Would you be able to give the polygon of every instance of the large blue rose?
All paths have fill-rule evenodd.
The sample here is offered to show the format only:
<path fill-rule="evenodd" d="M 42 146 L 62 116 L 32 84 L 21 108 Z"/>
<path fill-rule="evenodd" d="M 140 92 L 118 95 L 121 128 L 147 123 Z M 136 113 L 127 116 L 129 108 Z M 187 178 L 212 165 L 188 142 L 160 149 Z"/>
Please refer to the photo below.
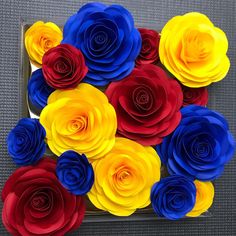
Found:
<path fill-rule="evenodd" d="M 18 124 L 11 130 L 8 136 L 7 141 L 8 151 L 14 162 L 18 165 L 30 165 L 35 163 L 42 158 L 46 148 L 46 145 L 44 141 L 46 134 L 46 132 L 37 119 L 25 118 L 19 120 Z"/>
<path fill-rule="evenodd" d="M 56 170 L 57 175 L 59 180 L 66 189 L 72 193 L 76 195 L 85 195 L 91 188 L 94 182 L 94 174 L 92 166 L 88 161 L 88 160 L 84 154 L 81 155 L 73 151 L 66 151 L 58 158 Z"/>
<path fill-rule="evenodd" d="M 38 69 L 32 73 L 31 77 L 28 82 L 28 94 L 30 102 L 37 108 L 41 110 L 42 109 L 47 105 L 47 100 L 49 96 L 54 90 L 54 89 L 49 86 L 46 82 L 43 75 L 42 70 L 43 69 Z"/>
<path fill-rule="evenodd" d="M 152 206 L 156 214 L 161 217 L 165 217 L 172 220 L 176 220 L 181 218 L 185 216 L 189 211 L 191 211 L 195 204 L 196 198 L 196 188 L 194 182 L 187 178 L 183 176 L 173 175 L 162 179 L 160 181 L 153 185 L 151 192 L 151 200 Z"/>
<path fill-rule="evenodd" d="M 134 28 L 134 22 L 132 16 L 128 10 L 119 5 L 112 5 L 108 7 L 101 3 L 88 3 L 81 8 L 77 13 L 69 18 L 64 27 L 63 34 L 63 39 L 62 43 L 68 43 L 80 49 L 85 57 L 89 71 L 84 81 L 99 86 L 103 86 L 107 84 L 111 81 L 119 80 L 130 74 L 135 64 L 135 60 L 141 49 L 141 38 L 140 34 L 136 28 Z"/>
<path fill-rule="evenodd" d="M 235 148 L 235 142 L 233 137 L 229 130 L 228 124 L 224 117 L 220 114 L 207 108 L 194 105 L 185 107 L 181 111 L 182 115 L 182 119 L 178 127 L 171 135 L 167 136 L 161 144 L 157 146 L 157 150 L 162 160 L 167 166 L 169 173 L 173 174 L 174 173 L 201 180 L 206 181 L 214 180 L 221 175 L 224 169 L 224 165 L 232 158 Z"/>

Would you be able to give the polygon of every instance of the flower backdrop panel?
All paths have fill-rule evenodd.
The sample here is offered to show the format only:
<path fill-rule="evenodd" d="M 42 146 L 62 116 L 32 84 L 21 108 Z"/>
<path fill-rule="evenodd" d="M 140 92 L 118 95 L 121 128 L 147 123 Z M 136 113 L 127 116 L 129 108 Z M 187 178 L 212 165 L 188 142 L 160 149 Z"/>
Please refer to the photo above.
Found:
<path fill-rule="evenodd" d="M 171 18 L 159 32 L 154 28 L 137 28 L 132 17 L 132 13 L 122 6 L 116 4 L 108 6 L 97 2 L 84 5 L 62 25 L 56 22 L 43 22 L 44 19 L 24 25 L 22 37 L 22 74 L 28 86 L 25 92 L 25 107 L 21 108 L 28 111 L 28 117 L 22 118 L 10 132 L 7 139 L 9 156 L 19 167 L 8 179 L 2 191 L 3 210 L 2 215 L 3 224 L 12 235 L 63 235 L 79 227 L 87 210 L 85 219 L 98 220 L 130 219 L 134 219 L 165 218 L 171 220 L 177 220 L 184 217 L 197 217 L 205 214 L 213 203 L 215 190 L 212 182 L 223 174 L 224 166 L 232 159 L 235 148 L 235 141 L 229 129 L 228 123 L 223 115 L 206 107 L 208 100 L 207 86 L 224 79 L 231 65 L 227 55 L 228 45 L 227 35 L 204 14 L 197 12 L 191 12 Z"/>

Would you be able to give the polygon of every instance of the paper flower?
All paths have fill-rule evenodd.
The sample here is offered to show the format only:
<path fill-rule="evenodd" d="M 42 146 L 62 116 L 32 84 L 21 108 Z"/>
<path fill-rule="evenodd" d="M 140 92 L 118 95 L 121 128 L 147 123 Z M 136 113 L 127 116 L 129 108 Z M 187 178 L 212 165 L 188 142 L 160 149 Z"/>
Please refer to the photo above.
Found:
<path fill-rule="evenodd" d="M 68 44 L 61 44 L 49 50 L 44 54 L 42 68 L 43 74 L 48 85 L 56 89 L 62 89 L 75 88 L 81 81 L 85 76 L 88 70 L 87 65 L 86 67 L 84 57 L 80 50 Z"/>
<path fill-rule="evenodd" d="M 94 180 L 94 174 L 92 166 L 88 161 L 85 155 L 83 154 L 81 155 L 73 151 L 66 151 L 58 158 L 57 163 L 56 171 L 58 178 L 64 187 L 73 194 L 78 195 L 85 195 L 91 188 L 93 184 Z"/>
<path fill-rule="evenodd" d="M 187 215 L 187 216 L 194 217 L 200 216 L 200 215 L 208 210 L 211 206 L 213 202 L 214 196 L 214 187 L 212 183 L 210 182 L 203 182 L 196 180 L 194 182 L 197 190 L 196 199 L 196 201 L 194 207 Z"/>
<path fill-rule="evenodd" d="M 12 129 L 8 135 L 7 140 L 8 151 L 14 162 L 18 165 L 29 165 L 35 163 L 41 159 L 45 151 L 46 147 L 44 140 L 46 134 L 44 129 L 41 125 L 37 119 L 23 118 L 18 121 L 17 125 Z"/>
<path fill-rule="evenodd" d="M 121 81 L 110 84 L 105 92 L 111 103 L 115 108 L 117 114 L 118 124 L 118 133 L 123 136 L 136 141 L 144 145 L 153 145 L 161 143 L 163 138 L 164 137 L 174 131 L 180 121 L 181 117 L 180 109 L 183 101 L 182 92 L 180 87 L 176 80 L 170 79 L 160 67 L 153 65 L 144 65 L 137 68 L 135 68 L 130 75 Z"/>
<path fill-rule="evenodd" d="M 235 142 L 233 137 L 229 130 L 228 123 L 222 115 L 216 112 L 204 107 L 193 105 L 184 107 L 181 111 L 182 115 L 182 119 L 176 130 L 170 135 L 164 139 L 162 144 L 157 147 L 160 156 L 163 162 L 167 164 L 168 169 L 171 174 L 175 173 L 196 179 L 207 181 L 215 179 L 221 175 L 224 169 L 224 166 L 233 156 L 235 148 Z"/>
<path fill-rule="evenodd" d="M 208 91 L 206 87 L 198 88 L 191 88 L 184 86 L 182 86 L 183 96 L 183 106 L 191 105 L 193 104 L 202 106 L 206 106 L 208 101 Z"/>
<path fill-rule="evenodd" d="M 160 38 L 159 33 L 154 30 L 144 28 L 140 28 L 138 29 L 141 35 L 142 41 L 142 47 L 140 53 L 137 58 L 136 61 L 136 65 L 138 66 L 144 64 L 155 64 L 159 59 L 159 52 L 158 47 L 159 49 L 159 44 Z"/>
<path fill-rule="evenodd" d="M 79 227 L 83 219 L 85 211 L 85 206 L 82 197 L 70 194 L 60 183 L 57 179 L 55 172 L 56 162 L 48 158 L 43 158 L 37 165 L 18 168 L 8 179 L 2 191 L 2 199 L 4 203 L 2 213 L 2 219 L 3 223 L 10 234 L 15 235 L 34 236 L 63 235 Z"/>
<path fill-rule="evenodd" d="M 47 100 L 49 96 L 54 90 L 52 87 L 48 86 L 48 85 L 46 82 L 42 72 L 42 69 L 37 69 L 39 70 L 34 71 L 31 76 L 28 82 L 28 94 L 30 102 L 37 108 L 41 110 L 42 109 L 47 105 Z"/>
<path fill-rule="evenodd" d="M 230 66 L 230 62 L 226 54 L 228 49 L 228 42 L 225 33 L 220 29 L 214 26 L 213 24 L 206 15 L 196 12 L 191 12 L 184 15 L 173 17 L 164 27 L 161 32 L 159 51 L 160 60 L 169 71 L 184 85 L 190 87 L 203 87 L 215 82 L 222 80 L 226 75 Z"/>
<path fill-rule="evenodd" d="M 63 43 L 71 44 L 80 49 L 85 57 L 89 71 L 84 82 L 99 86 L 103 86 L 109 83 L 109 82 L 119 80 L 130 74 L 135 64 L 135 60 L 139 53 L 141 48 L 141 38 L 139 32 L 134 26 L 133 18 L 129 11 L 120 5 L 115 5 L 107 6 L 101 3 L 94 2 L 96 3 L 89 3 L 85 5 L 74 15 L 69 18 L 64 27 L 63 34 Z"/>
<path fill-rule="evenodd" d="M 102 158 L 92 163 L 95 173 L 95 181 L 91 190 L 88 194 L 90 201 L 98 208 L 109 212 L 114 215 L 121 216 L 128 216 L 135 212 L 135 209 L 147 207 L 150 203 L 150 192 L 153 184 L 160 179 L 160 161 L 158 156 L 152 147 L 145 147 L 133 141 L 123 138 L 116 138 L 116 142 L 113 149 Z"/>
<path fill-rule="evenodd" d="M 151 198 L 152 206 L 156 214 L 161 217 L 165 217 L 171 220 L 177 220 L 185 216 L 188 212 L 192 210 L 194 206 L 196 198 L 196 188 L 193 182 L 189 179 L 184 176 L 174 175 L 162 179 L 158 182 L 153 185 L 151 192 Z"/>
<path fill-rule="evenodd" d="M 62 38 L 62 32 L 59 27 L 55 24 L 51 22 L 44 23 L 43 21 L 37 21 L 26 31 L 25 36 L 25 46 L 29 57 L 32 62 L 38 64 L 36 65 L 41 65 L 42 63 L 42 58 L 45 52 L 46 52 L 51 48 L 52 48 L 56 46 L 61 42 Z"/>
<path fill-rule="evenodd" d="M 112 149 L 115 142 L 115 135 L 117 127 L 117 122 L 115 110 L 108 100 L 104 93 L 89 84 L 81 83 L 77 88 L 69 90 L 55 90 L 50 96 L 48 100 L 48 104 L 42 111 L 40 117 L 40 123 L 45 127 L 47 142 L 52 152 L 59 156 L 65 151 L 72 150 L 80 154 L 84 153 L 90 160 L 99 158 L 103 156 Z"/>

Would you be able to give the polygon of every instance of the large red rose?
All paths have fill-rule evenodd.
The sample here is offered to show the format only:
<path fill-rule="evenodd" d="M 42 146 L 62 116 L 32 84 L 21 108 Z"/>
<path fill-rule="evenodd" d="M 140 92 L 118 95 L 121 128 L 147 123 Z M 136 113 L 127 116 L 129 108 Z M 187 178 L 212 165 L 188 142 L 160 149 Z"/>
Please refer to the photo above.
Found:
<path fill-rule="evenodd" d="M 159 59 L 159 52 L 158 48 L 159 48 L 160 37 L 159 33 L 150 29 L 140 28 L 138 29 L 141 35 L 142 41 L 142 47 L 139 55 L 136 60 L 136 65 L 138 66 L 144 64 L 155 64 Z"/>
<path fill-rule="evenodd" d="M 202 106 L 206 106 L 208 101 L 208 91 L 206 87 L 197 88 L 193 88 L 187 87 L 182 85 L 183 97 L 183 106 L 185 106 L 193 104 Z"/>
<path fill-rule="evenodd" d="M 132 139 L 144 145 L 155 145 L 161 143 L 163 138 L 164 137 L 169 134 L 176 128 L 180 121 L 181 117 L 180 109 L 182 105 L 183 99 L 181 88 L 177 81 L 169 78 L 163 69 L 154 65 L 142 65 L 141 67 L 135 68 L 131 74 L 123 80 L 111 83 L 107 89 L 106 94 L 117 112 L 118 126 L 118 133 L 122 136 Z"/>
<path fill-rule="evenodd" d="M 42 61 L 42 68 L 43 74 L 48 85 L 56 89 L 67 89 L 76 87 L 85 76 L 89 70 L 85 64 L 85 60 L 82 52 L 78 49 L 68 44 L 61 44 L 47 51 L 44 55 Z"/>
<path fill-rule="evenodd" d="M 81 223 L 83 219 L 85 211 L 85 206 L 82 197 L 73 195 L 63 188 L 63 187 L 58 180 L 55 173 L 56 163 L 55 161 L 48 158 L 44 158 L 35 166 L 22 167 L 16 170 L 8 179 L 2 191 L 2 199 L 4 203 L 2 213 L 2 221 L 6 228 L 12 235 L 17 236 L 23 235 L 26 236 L 61 236 L 70 231 L 78 227 Z"/>

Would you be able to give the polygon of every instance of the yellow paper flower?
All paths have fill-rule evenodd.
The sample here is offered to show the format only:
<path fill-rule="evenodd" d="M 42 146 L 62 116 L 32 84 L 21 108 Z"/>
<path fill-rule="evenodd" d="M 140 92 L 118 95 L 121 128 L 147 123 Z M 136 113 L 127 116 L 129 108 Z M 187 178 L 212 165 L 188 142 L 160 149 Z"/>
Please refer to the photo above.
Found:
<path fill-rule="evenodd" d="M 84 153 L 90 161 L 101 157 L 111 150 L 115 142 L 115 135 L 117 127 L 117 122 L 115 110 L 108 100 L 104 93 L 91 85 L 84 83 L 80 83 L 77 88 L 69 90 L 57 90 L 52 93 L 48 99 L 48 104 L 42 111 L 40 117 L 40 122 L 46 130 L 46 137 L 48 145 L 52 152 L 59 156 L 59 155 L 68 150 L 73 150 L 81 154 Z"/>
<path fill-rule="evenodd" d="M 214 194 L 214 187 L 212 183 L 210 182 L 203 182 L 196 180 L 194 181 L 197 191 L 196 198 L 196 202 L 194 207 L 187 215 L 187 216 L 192 217 L 196 217 L 207 211 L 209 209 L 213 202 Z"/>
<path fill-rule="evenodd" d="M 159 48 L 159 55 L 162 63 L 183 85 L 190 87 L 202 87 L 221 80 L 226 76 L 230 66 L 230 62 L 226 54 L 228 49 L 228 41 L 224 32 L 220 29 L 214 26 L 207 16 L 203 14 L 195 12 L 191 12 L 184 15 L 173 17 L 164 27 L 161 33 L 161 36 Z"/>
<path fill-rule="evenodd" d="M 42 63 L 42 58 L 45 52 L 47 51 L 51 48 L 56 46 L 61 43 L 62 37 L 62 32 L 60 28 L 55 24 L 51 22 L 44 23 L 43 21 L 37 21 L 26 31 L 25 36 L 25 46 L 29 57 L 32 62 L 41 65 Z"/>
<path fill-rule="evenodd" d="M 115 144 L 111 151 L 102 158 L 94 162 L 93 165 L 95 176 L 94 184 L 91 190 L 88 194 L 90 201 L 98 208 L 118 216 L 127 216 L 132 214 L 137 209 L 147 207 L 150 203 L 150 198 L 151 188 L 154 183 L 160 180 L 160 165 L 161 165 L 159 157 L 156 152 L 152 147 L 144 147 L 138 143 L 125 138 L 116 138 Z"/>

